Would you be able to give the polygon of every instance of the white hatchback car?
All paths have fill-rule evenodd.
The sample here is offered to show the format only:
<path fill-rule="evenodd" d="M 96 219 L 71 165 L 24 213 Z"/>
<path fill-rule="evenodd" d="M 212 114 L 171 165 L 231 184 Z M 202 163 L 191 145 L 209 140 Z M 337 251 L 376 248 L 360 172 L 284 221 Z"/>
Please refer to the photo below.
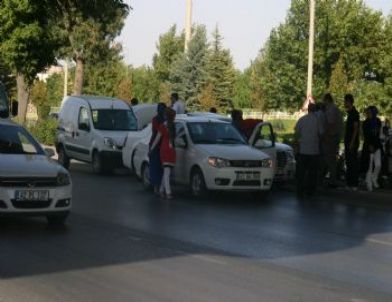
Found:
<path fill-rule="evenodd" d="M 177 161 L 174 171 L 174 180 L 175 184 L 189 185 L 193 196 L 201 196 L 209 190 L 228 191 L 244 191 L 263 192 L 270 191 L 274 175 L 272 161 L 268 155 L 248 145 L 235 128 L 229 123 L 203 117 L 190 117 L 186 115 L 178 115 L 175 122 L 176 130 L 176 145 Z M 148 136 L 138 143 L 135 149 L 134 165 L 136 174 L 143 180 L 145 186 L 149 186 Z"/>
<path fill-rule="evenodd" d="M 55 161 L 49 158 L 48 154 L 30 134 L 22 127 L 8 120 L 0 120 L 0 216 L 11 215 L 19 215 L 46 216 L 49 223 L 61 224 L 65 222 L 71 208 L 72 196 L 72 188 L 71 179 L 69 173 Z"/>

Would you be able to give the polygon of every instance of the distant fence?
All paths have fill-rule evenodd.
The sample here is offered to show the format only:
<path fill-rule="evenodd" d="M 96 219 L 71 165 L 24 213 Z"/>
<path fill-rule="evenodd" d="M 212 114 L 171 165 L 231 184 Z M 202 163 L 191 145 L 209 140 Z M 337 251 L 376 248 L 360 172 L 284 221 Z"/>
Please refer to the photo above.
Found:
<path fill-rule="evenodd" d="M 296 120 L 301 116 L 300 112 L 291 113 L 287 112 L 278 112 L 280 111 L 264 113 L 259 111 L 255 111 L 249 110 L 243 109 L 244 118 L 258 119 L 271 120 L 277 119 L 278 120 Z"/>

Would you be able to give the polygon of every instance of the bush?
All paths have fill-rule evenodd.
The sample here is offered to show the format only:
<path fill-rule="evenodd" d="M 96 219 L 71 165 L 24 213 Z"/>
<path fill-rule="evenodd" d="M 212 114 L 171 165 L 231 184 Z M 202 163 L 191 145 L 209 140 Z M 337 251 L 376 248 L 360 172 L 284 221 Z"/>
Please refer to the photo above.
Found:
<path fill-rule="evenodd" d="M 42 144 L 51 146 L 54 145 L 58 124 L 57 120 L 51 119 L 47 119 L 45 120 L 38 120 L 36 124 L 28 129 L 30 130 L 30 131 L 37 140 Z"/>

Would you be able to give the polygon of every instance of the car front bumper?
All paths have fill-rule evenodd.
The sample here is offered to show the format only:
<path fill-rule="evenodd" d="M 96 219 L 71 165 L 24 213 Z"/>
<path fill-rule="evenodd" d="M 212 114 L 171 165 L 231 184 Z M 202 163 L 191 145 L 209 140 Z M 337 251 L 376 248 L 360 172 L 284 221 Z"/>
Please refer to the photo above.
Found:
<path fill-rule="evenodd" d="M 57 187 L 41 187 L 37 188 L 13 187 L 0 187 L 0 215 L 12 214 L 19 215 L 39 215 L 58 214 L 66 212 L 69 212 L 72 206 L 72 185 Z M 15 198 L 17 190 L 36 190 L 49 191 L 49 200 L 39 201 L 16 201 Z"/>
<path fill-rule="evenodd" d="M 273 168 L 216 168 L 209 166 L 203 171 L 207 188 L 210 190 L 227 191 L 267 191 L 271 189 L 274 176 Z M 244 179 L 239 177 L 246 175 L 250 177 L 250 179 Z M 251 175 L 258 175 L 255 177 Z"/>

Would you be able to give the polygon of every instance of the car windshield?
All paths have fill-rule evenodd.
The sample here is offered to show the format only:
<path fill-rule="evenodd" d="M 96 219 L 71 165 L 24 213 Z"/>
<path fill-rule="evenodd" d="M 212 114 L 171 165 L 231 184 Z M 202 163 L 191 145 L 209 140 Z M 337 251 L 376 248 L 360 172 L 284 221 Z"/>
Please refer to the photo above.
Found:
<path fill-rule="evenodd" d="M 238 132 L 232 125 L 227 123 L 213 122 L 192 122 L 187 124 L 188 129 L 193 143 L 198 144 L 246 144 L 245 140 L 242 137 Z"/>
<path fill-rule="evenodd" d="M 98 110 L 93 110 L 92 113 L 94 128 L 98 130 L 126 131 L 133 131 L 137 130 L 137 121 L 132 111 L 130 110 L 123 110 L 103 109 Z"/>
<path fill-rule="evenodd" d="M 44 152 L 37 141 L 23 128 L 18 126 L 0 125 L 0 154 L 39 154 L 43 156 Z"/>

